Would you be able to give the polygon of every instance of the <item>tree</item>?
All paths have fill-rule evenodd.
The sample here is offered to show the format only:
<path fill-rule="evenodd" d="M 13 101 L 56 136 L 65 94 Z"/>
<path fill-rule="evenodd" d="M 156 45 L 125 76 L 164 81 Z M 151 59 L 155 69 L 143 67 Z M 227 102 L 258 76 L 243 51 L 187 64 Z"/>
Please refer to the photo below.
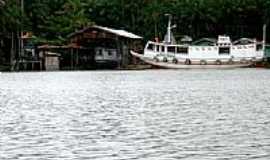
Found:
<path fill-rule="evenodd" d="M 22 25 L 22 19 L 24 18 L 21 12 L 19 3 L 15 0 L 11 0 L 7 1 L 2 1 L 2 3 L 1 4 L 5 6 L 0 7 L 0 30 L 4 33 L 10 32 L 13 31 L 17 31 Z"/>
<path fill-rule="evenodd" d="M 270 9 L 270 0 L 165 0 L 81 0 L 25 0 L 25 11 L 21 13 L 20 5 L 18 0 L 11 0 L 5 1 L 1 0 L 0 5 L 5 3 L 5 7 L 0 7 L 0 27 L 2 31 L 7 32 L 14 31 L 21 27 L 26 31 L 32 31 L 36 35 L 38 40 L 45 41 L 49 41 L 53 43 L 63 43 L 67 35 L 75 30 L 87 25 L 94 23 L 99 25 L 121 29 L 125 29 L 141 35 L 147 39 L 151 39 L 157 36 L 161 37 L 166 32 L 167 18 L 163 15 L 170 12 L 175 17 L 174 22 L 178 27 L 174 30 L 177 35 L 181 35 L 188 34 L 195 38 L 205 36 L 215 36 L 218 34 L 229 34 L 236 37 L 243 35 L 250 36 L 260 36 L 261 26 L 265 23 L 269 23 Z"/>
<path fill-rule="evenodd" d="M 35 3 L 30 3 L 30 0 L 29 1 L 27 11 L 28 16 L 32 24 L 31 23 L 32 30 L 37 37 L 38 41 L 59 44 L 63 43 L 65 40 L 67 35 L 76 30 L 92 23 L 87 18 L 85 14 L 85 2 L 78 0 L 48 0 L 44 1 L 40 0 Z"/>

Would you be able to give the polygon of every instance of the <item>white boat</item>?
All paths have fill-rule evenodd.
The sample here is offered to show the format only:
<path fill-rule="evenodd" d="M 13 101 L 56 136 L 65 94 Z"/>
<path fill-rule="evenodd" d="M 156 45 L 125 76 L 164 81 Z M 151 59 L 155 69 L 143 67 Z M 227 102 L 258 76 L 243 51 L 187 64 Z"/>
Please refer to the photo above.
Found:
<path fill-rule="evenodd" d="M 218 36 L 218 39 L 215 41 L 207 41 L 210 43 L 204 44 L 198 44 L 194 43 L 188 44 L 176 44 L 173 36 L 171 30 L 174 26 L 171 26 L 171 18 L 170 16 L 167 31 L 164 42 L 156 42 L 150 41 L 146 44 L 143 55 L 132 51 L 131 50 L 131 54 L 136 57 L 148 64 L 162 68 L 182 69 L 197 68 L 232 68 L 247 67 L 253 65 L 258 62 L 262 61 L 264 57 L 265 41 L 260 42 L 254 39 L 242 38 L 236 41 L 232 42 L 229 36 Z"/>

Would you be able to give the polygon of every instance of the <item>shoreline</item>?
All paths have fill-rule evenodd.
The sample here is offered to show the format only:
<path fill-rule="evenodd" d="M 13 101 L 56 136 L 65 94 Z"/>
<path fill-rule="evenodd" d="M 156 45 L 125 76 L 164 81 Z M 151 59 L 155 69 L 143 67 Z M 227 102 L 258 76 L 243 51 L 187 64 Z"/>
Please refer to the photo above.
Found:
<path fill-rule="evenodd" d="M 151 67 L 141 67 L 137 68 L 130 68 L 112 69 L 101 69 L 83 70 L 54 70 L 48 71 L 44 70 L 38 71 L 40 70 L 36 70 L 30 71 L 32 70 L 16 71 L 4 71 L 0 70 L 0 75 L 4 73 L 40 73 L 53 72 L 57 73 L 58 72 L 98 72 L 102 71 L 106 72 L 113 71 L 138 71 L 155 70 L 189 70 L 214 70 L 212 69 L 178 69 L 166 69 Z M 270 63 L 269 66 L 265 67 L 257 66 L 259 67 L 253 66 L 255 67 L 245 67 L 241 69 L 267 69 L 266 70 L 270 69 Z M 235 68 L 231 69 L 213 69 L 216 70 L 230 70 L 239 69 L 241 68 Z"/>

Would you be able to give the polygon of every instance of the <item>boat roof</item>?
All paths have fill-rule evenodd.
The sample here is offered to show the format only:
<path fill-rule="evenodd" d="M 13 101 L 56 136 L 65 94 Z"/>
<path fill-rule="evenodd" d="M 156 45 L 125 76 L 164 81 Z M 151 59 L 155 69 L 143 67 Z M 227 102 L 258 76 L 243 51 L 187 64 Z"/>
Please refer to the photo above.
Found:
<path fill-rule="evenodd" d="M 255 40 L 254 39 L 246 38 L 241 38 L 233 42 L 233 44 L 250 44 L 255 42 Z"/>
<path fill-rule="evenodd" d="M 186 35 L 182 36 L 183 37 L 179 40 L 182 42 L 192 42 L 192 38 L 190 36 Z"/>
<path fill-rule="evenodd" d="M 203 42 L 209 43 L 207 44 L 215 45 L 217 43 L 217 39 L 213 38 L 202 38 L 200 39 L 193 42 L 192 41 L 192 45 L 200 45 L 205 43 Z"/>

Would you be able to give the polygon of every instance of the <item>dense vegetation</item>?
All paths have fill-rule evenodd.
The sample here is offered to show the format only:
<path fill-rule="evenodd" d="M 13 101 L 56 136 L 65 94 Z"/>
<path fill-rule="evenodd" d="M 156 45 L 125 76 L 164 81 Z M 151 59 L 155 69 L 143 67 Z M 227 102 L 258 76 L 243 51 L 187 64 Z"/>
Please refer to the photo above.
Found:
<path fill-rule="evenodd" d="M 213 37 L 219 34 L 229 34 L 235 37 L 243 36 L 250 37 L 261 37 L 261 28 L 264 23 L 269 23 L 270 9 L 270 0 L 24 0 L 23 8 L 20 1 L 16 0 L 1 0 L 0 5 L 0 30 L 3 33 L 15 32 L 21 29 L 25 31 L 30 31 L 34 33 L 37 41 L 50 41 L 54 43 L 62 43 L 68 34 L 85 26 L 95 23 L 99 25 L 125 29 L 143 36 L 147 39 L 157 36 L 161 37 L 164 33 L 166 28 L 167 19 L 163 14 L 170 13 L 174 15 L 174 22 L 178 26 L 175 30 L 176 36 L 189 35 L 196 38 L 204 36 Z"/>

